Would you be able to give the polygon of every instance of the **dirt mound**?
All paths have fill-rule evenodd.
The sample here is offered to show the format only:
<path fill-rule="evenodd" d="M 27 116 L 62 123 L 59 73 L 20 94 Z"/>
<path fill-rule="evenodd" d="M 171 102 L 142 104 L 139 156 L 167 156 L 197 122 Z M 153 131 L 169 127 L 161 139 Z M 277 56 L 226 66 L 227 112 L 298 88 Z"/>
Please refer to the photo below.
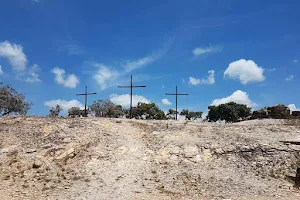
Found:
<path fill-rule="evenodd" d="M 300 199 L 298 191 L 293 185 L 293 180 L 300 155 L 300 146 L 281 142 L 279 141 L 289 141 L 299 137 L 300 126 L 295 123 L 284 123 L 287 121 L 271 120 L 255 120 L 233 124 L 190 123 L 171 121 L 146 121 L 88 118 L 54 119 L 35 117 L 6 117 L 0 119 L 0 199 L 188 199 Z"/>

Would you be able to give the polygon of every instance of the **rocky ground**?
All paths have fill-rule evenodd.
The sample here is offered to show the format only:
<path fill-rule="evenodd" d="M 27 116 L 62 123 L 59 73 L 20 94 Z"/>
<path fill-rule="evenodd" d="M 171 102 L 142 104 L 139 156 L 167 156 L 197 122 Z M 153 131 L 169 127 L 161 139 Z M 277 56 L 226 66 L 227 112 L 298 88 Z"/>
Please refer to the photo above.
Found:
<path fill-rule="evenodd" d="M 300 192 L 294 185 L 293 179 L 300 157 L 300 145 L 286 144 L 279 141 L 285 140 L 300 141 L 300 123 L 292 121 L 258 120 L 246 121 L 234 124 L 219 124 L 167 121 L 145 121 L 95 118 L 55 119 L 36 117 L 1 117 L 0 122 L 0 199 L 217 199 L 300 199 Z"/>

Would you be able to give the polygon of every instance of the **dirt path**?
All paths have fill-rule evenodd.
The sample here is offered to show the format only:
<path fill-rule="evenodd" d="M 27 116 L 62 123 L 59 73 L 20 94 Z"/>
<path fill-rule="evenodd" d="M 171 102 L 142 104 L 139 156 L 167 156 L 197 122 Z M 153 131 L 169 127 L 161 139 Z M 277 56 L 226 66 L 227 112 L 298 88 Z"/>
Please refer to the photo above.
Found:
<path fill-rule="evenodd" d="M 116 122 L 106 122 L 105 128 L 104 132 L 113 133 L 113 139 L 110 140 L 106 147 L 106 151 L 103 151 L 103 147 L 101 144 L 96 146 L 92 149 L 93 153 L 92 158 L 86 165 L 86 174 L 92 174 L 92 178 L 89 183 L 84 186 L 75 184 L 70 188 L 68 193 L 73 194 L 67 198 L 74 199 L 136 199 L 137 196 L 142 196 L 147 193 L 147 189 L 143 183 L 144 182 L 143 178 L 148 171 L 151 175 L 151 165 L 149 156 L 147 154 L 148 151 L 142 139 L 143 132 L 139 129 L 131 126 L 128 124 L 122 124 L 122 126 L 116 126 Z"/>

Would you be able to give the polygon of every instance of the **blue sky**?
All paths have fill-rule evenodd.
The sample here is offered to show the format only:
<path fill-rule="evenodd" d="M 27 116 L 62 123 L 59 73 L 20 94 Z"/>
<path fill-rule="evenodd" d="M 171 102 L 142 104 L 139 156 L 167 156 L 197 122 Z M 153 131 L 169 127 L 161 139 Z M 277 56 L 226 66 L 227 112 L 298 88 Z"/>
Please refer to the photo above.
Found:
<path fill-rule="evenodd" d="M 98 99 L 109 99 L 124 106 L 128 105 L 128 89 L 117 89 L 117 85 L 129 84 L 129 78 L 132 73 L 135 84 L 147 85 L 147 88 L 134 90 L 135 101 L 155 102 L 164 110 L 175 107 L 175 98 L 163 94 L 175 91 L 175 85 L 179 86 L 179 92 L 189 93 L 191 95 L 179 98 L 179 107 L 207 112 L 207 105 L 233 101 L 246 104 L 256 109 L 267 105 L 282 104 L 290 105 L 295 109 L 299 106 L 300 96 L 298 89 L 300 73 L 300 36 L 299 13 L 300 2 L 295 0 L 284 1 L 268 0 L 264 1 L 216 0 L 178 1 L 148 1 L 48 0 L 6 0 L 0 2 L 0 80 L 15 87 L 18 91 L 26 94 L 27 100 L 34 104 L 29 114 L 48 115 L 49 108 L 57 103 L 61 104 L 65 110 L 71 106 L 82 106 L 84 98 L 74 95 L 83 92 L 86 84 L 90 92 L 97 92 L 97 95 L 89 97 L 89 104 Z"/>

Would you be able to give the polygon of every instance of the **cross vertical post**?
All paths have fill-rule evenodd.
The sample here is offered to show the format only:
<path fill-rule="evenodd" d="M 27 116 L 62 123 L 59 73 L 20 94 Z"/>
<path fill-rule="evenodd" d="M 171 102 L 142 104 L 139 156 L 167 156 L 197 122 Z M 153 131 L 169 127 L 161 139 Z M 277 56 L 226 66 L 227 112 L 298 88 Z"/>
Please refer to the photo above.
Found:
<path fill-rule="evenodd" d="M 130 88 L 130 112 L 129 116 L 130 114 L 130 120 L 132 117 L 132 111 L 133 95 L 133 88 L 144 88 L 147 86 L 134 86 L 133 83 L 133 79 L 131 74 L 130 85 L 131 86 L 118 86 L 118 88 Z"/>
<path fill-rule="evenodd" d="M 98 93 L 88 93 L 87 90 L 87 85 L 85 88 L 85 93 L 79 94 L 75 94 L 78 96 L 85 96 L 85 107 L 84 111 L 85 113 L 85 117 L 87 117 L 87 96 L 90 95 L 94 95 Z"/>
<path fill-rule="evenodd" d="M 178 86 L 176 86 L 176 93 L 175 94 L 171 93 L 167 93 L 164 95 L 169 95 L 176 96 L 176 113 L 175 118 L 177 121 L 178 107 L 178 96 L 188 95 L 190 94 L 182 94 L 178 93 Z"/>

